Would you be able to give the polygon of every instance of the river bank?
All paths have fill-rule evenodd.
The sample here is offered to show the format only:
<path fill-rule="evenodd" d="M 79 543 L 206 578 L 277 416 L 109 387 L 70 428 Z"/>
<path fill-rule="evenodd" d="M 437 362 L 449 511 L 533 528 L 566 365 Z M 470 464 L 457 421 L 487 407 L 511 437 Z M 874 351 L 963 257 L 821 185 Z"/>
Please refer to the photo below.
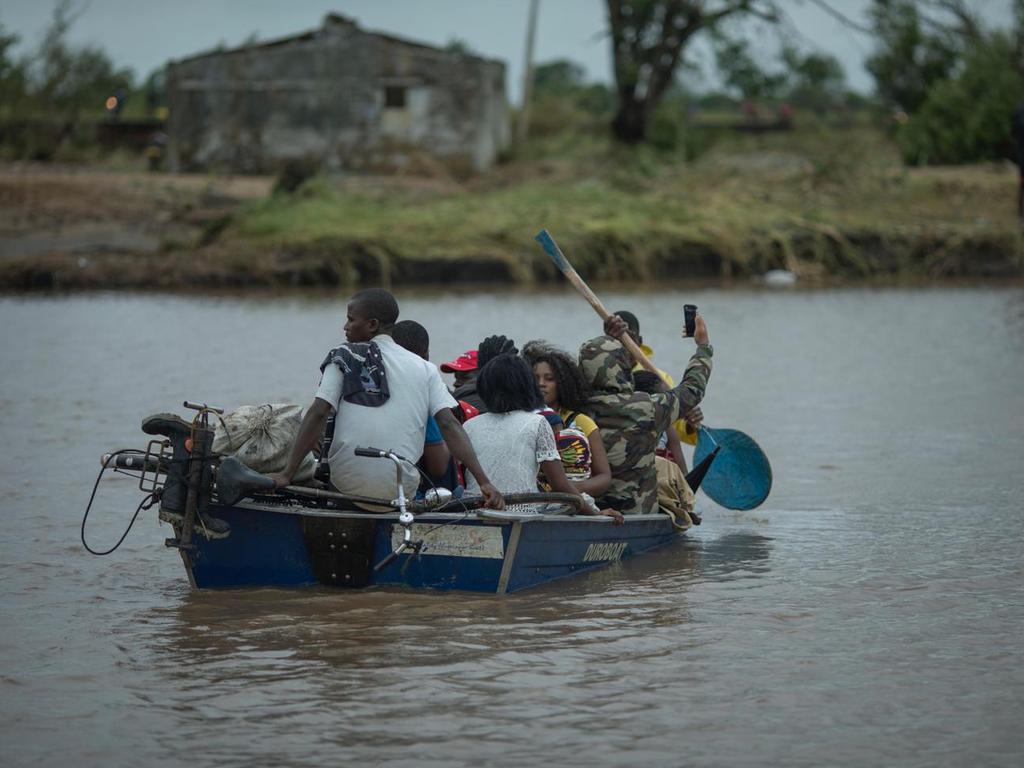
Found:
<path fill-rule="evenodd" d="M 0 170 L 0 291 L 124 289 L 178 290 L 302 286 L 504 284 L 537 285 L 559 278 L 531 237 L 543 226 L 551 230 L 583 276 L 600 281 L 655 283 L 667 280 L 750 279 L 773 269 L 787 269 L 808 284 L 855 280 L 913 281 L 958 278 L 1016 279 L 1024 275 L 1021 230 L 1014 214 L 1017 169 L 1010 164 L 943 168 L 903 169 L 879 135 L 853 130 L 847 136 L 759 137 L 733 141 L 690 163 L 650 152 L 613 150 L 601 142 L 561 137 L 481 177 L 462 182 L 429 167 L 405 177 L 312 177 L 291 193 L 275 192 L 273 178 L 159 174 L 83 167 L 7 166 Z"/>

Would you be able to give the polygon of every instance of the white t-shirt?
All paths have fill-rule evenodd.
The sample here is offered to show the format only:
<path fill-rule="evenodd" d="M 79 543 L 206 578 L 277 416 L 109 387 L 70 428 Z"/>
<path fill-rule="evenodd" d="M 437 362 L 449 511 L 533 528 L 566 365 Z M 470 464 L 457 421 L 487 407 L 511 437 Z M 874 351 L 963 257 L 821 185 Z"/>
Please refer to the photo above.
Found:
<path fill-rule="evenodd" d="M 391 500 L 397 497 L 397 477 L 394 463 L 387 459 L 354 456 L 355 447 L 372 447 L 390 450 L 414 462 L 422 456 L 427 419 L 443 409 L 458 406 L 444 385 L 437 367 L 396 344 L 390 336 L 381 334 L 373 338 L 380 350 L 390 395 L 388 401 L 379 407 L 357 405 L 341 400 L 343 376 L 338 366 L 331 364 L 325 368 L 316 397 L 328 402 L 337 412 L 334 436 L 329 455 L 332 483 L 340 492 Z M 407 497 L 411 499 L 420 483 L 416 468 L 403 464 L 403 484 Z"/>
<path fill-rule="evenodd" d="M 542 461 L 560 461 L 551 427 L 543 415 L 520 410 L 506 413 L 483 413 L 467 421 L 464 428 L 472 443 L 481 466 L 494 486 L 502 493 L 517 493 L 536 492 L 539 466 Z M 467 494 L 479 495 L 480 491 L 477 479 L 467 472 Z"/>

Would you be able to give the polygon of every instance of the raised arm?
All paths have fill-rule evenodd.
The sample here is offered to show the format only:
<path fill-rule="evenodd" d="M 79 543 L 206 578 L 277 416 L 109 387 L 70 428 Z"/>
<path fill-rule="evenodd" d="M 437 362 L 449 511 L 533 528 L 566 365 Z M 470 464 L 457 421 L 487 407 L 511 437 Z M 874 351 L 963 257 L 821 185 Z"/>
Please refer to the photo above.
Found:
<path fill-rule="evenodd" d="M 334 408 L 326 401 L 317 396 L 306 412 L 293 445 L 286 468 L 281 472 L 268 475 L 274 480 L 276 487 L 280 488 L 289 485 L 293 477 L 304 459 L 314 447 L 323 433 L 327 419 Z"/>
<path fill-rule="evenodd" d="M 710 344 L 708 329 L 702 316 L 697 314 L 694 339 L 697 344 L 697 348 L 690 360 L 679 384 L 674 389 L 679 398 L 679 410 L 678 415 L 673 415 L 672 420 L 696 407 L 703 399 L 712 368 L 713 349 Z"/>
<path fill-rule="evenodd" d="M 450 409 L 445 408 L 435 413 L 435 418 L 450 452 L 455 459 L 463 464 L 468 471 L 476 478 L 488 508 L 502 510 L 505 506 L 503 496 L 490 482 L 486 474 L 482 468 L 470 441 L 463 428 Z"/>
<path fill-rule="evenodd" d="M 689 361 L 685 373 L 677 386 L 665 392 L 658 392 L 651 396 L 657 409 L 656 424 L 660 432 L 670 428 L 670 424 L 698 405 L 704 397 L 708 380 L 711 374 L 713 350 L 710 344 L 707 326 L 702 316 L 697 314 L 694 338 L 697 344 L 697 349 Z M 620 340 L 628 330 L 624 321 L 617 315 L 612 315 L 605 320 L 604 328 L 606 333 Z"/>

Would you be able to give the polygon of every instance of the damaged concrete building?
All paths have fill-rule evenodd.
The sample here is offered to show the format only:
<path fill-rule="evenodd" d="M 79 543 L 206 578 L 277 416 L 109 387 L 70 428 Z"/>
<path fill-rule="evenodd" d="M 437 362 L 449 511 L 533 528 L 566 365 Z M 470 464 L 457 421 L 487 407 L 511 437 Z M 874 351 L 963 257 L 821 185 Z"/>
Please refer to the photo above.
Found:
<path fill-rule="evenodd" d="M 331 13 L 317 30 L 288 38 L 202 54 L 168 65 L 169 121 L 168 163 L 172 171 L 209 170 L 264 172 L 278 170 L 289 161 L 310 162 L 327 169 L 363 172 L 413 172 L 439 162 L 458 176 L 488 169 L 508 145 L 509 135 L 504 62 L 452 50 L 441 49 L 358 28 L 353 20 Z"/>

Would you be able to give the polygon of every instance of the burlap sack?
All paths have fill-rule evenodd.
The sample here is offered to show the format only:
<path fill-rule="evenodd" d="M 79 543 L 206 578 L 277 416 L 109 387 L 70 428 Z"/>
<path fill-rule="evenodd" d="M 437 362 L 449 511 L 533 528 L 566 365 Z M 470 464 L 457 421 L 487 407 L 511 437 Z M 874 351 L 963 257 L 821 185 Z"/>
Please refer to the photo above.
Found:
<path fill-rule="evenodd" d="M 675 517 L 677 524 L 688 528 L 693 524 L 690 514 L 695 508 L 695 497 L 693 492 L 689 487 L 681 470 L 676 463 L 663 457 L 657 456 L 655 462 L 658 479 L 658 501 L 661 509 Z"/>
<path fill-rule="evenodd" d="M 282 471 L 287 464 L 290 452 L 303 418 L 303 409 L 300 405 L 277 404 L 266 404 L 257 406 L 243 406 L 225 415 L 217 423 L 212 449 L 217 454 L 234 456 L 251 469 L 265 474 Z M 295 484 L 311 481 L 315 467 L 315 458 L 310 453 L 303 461 L 292 480 Z"/>

